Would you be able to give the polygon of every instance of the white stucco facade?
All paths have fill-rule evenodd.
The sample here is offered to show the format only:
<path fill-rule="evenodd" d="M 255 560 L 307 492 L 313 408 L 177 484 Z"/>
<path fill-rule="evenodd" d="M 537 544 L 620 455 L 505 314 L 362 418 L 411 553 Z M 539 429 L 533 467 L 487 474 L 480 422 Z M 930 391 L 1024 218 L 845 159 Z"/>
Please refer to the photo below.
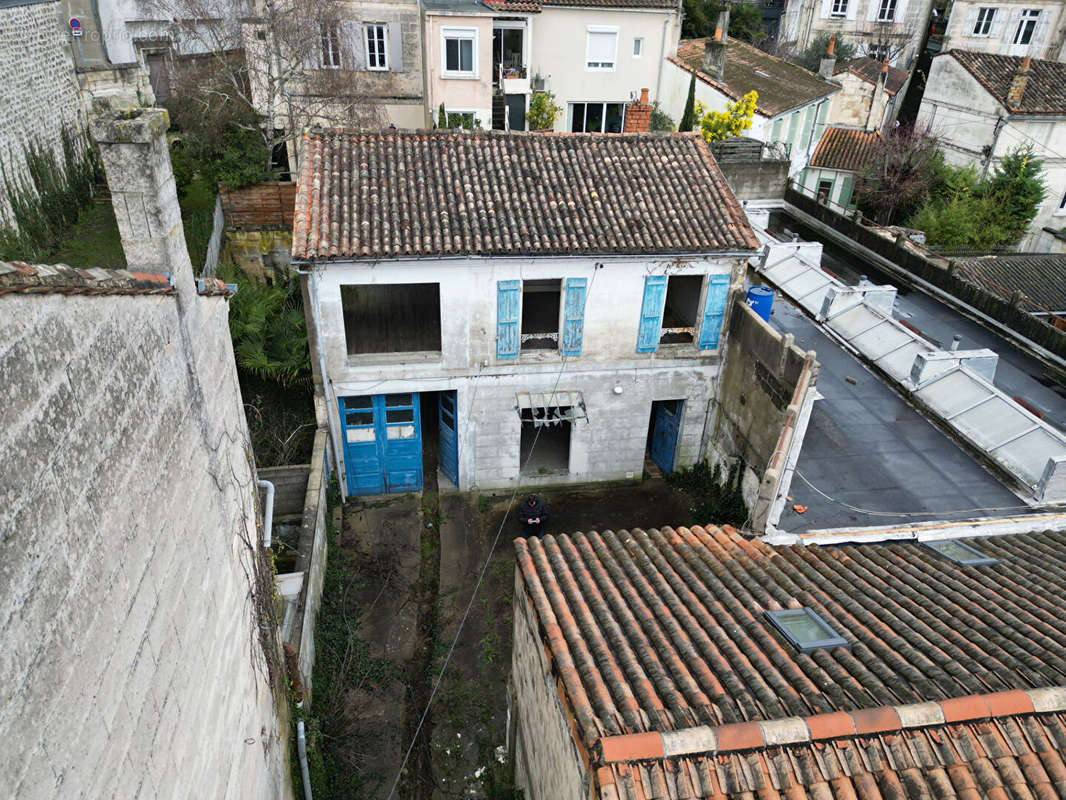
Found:
<path fill-rule="evenodd" d="M 944 54 L 934 58 L 917 122 L 927 125 L 938 138 L 947 162 L 962 166 L 974 166 L 980 175 L 990 174 L 1006 155 L 1022 147 L 1031 146 L 1035 156 L 1043 161 L 1046 196 L 1019 247 L 1023 251 L 1041 251 L 1044 226 L 1062 229 L 1066 224 L 1066 209 L 1063 202 L 1066 194 L 1066 114 L 1059 116 L 1011 114 L 952 56 Z"/>
<path fill-rule="evenodd" d="M 910 70 L 930 17 L 933 0 L 809 0 L 805 2 L 788 2 L 782 19 L 779 37 L 781 43 L 796 52 L 804 51 L 821 33 L 836 35 L 846 41 L 858 45 L 859 55 L 868 55 L 879 61 L 888 56 L 893 66 Z"/>
<path fill-rule="evenodd" d="M 839 212 L 845 209 L 855 207 L 852 201 L 855 183 L 855 174 L 847 171 L 829 169 L 822 167 L 808 167 L 800 173 L 799 182 L 807 194 L 829 204 L 831 208 Z"/>
<path fill-rule="evenodd" d="M 362 395 L 457 390 L 458 489 L 510 487 L 519 476 L 522 423 L 516 408 L 517 392 L 581 391 L 588 416 L 571 424 L 568 462 L 565 469 L 522 475 L 522 485 L 640 479 L 643 470 L 653 401 L 684 400 L 674 467 L 689 466 L 701 456 L 715 397 L 729 314 L 727 307 L 716 349 L 699 350 L 696 343 L 659 345 L 655 353 L 636 352 L 647 275 L 729 275 L 733 290 L 742 287 L 744 254 L 703 257 L 464 258 L 330 263 L 310 269 L 312 308 L 336 452 L 345 453 L 337 398 Z M 346 285 L 428 283 L 439 285 L 441 351 L 425 353 L 395 353 L 348 356 L 341 287 Z M 499 281 L 587 279 L 581 354 L 563 359 L 557 350 L 521 351 L 517 359 L 497 358 L 497 284 Z M 708 281 L 701 281 L 700 296 L 691 300 L 702 305 Z"/>
<path fill-rule="evenodd" d="M 1066 7 L 1058 0 L 1026 0 L 1019 2 L 954 0 L 943 39 L 942 52 L 956 48 L 974 51 L 1051 60 L 1062 60 L 1064 39 L 1066 35 Z"/>
<path fill-rule="evenodd" d="M 796 174 L 807 165 L 829 117 L 834 96 L 830 95 L 772 116 L 757 111 L 753 118 L 751 127 L 743 135 L 771 144 L 778 143 L 786 145 L 790 156 L 790 175 Z M 661 102 L 663 109 L 677 122 L 682 117 L 692 73 L 670 60 L 664 63 L 663 92 Z M 697 76 L 694 96 L 710 110 L 720 111 L 735 100 Z"/>
<path fill-rule="evenodd" d="M 666 56 L 674 54 L 680 34 L 681 16 L 677 9 L 653 9 L 573 8 L 544 6 L 542 12 L 533 18 L 530 57 L 530 75 L 544 78 L 546 88 L 555 95 L 555 101 L 562 109 L 555 123 L 555 131 L 573 130 L 573 103 L 628 103 L 633 95 L 647 87 L 652 102 L 659 98 Z M 612 67 L 589 67 L 590 33 L 614 34 L 616 48 Z"/>

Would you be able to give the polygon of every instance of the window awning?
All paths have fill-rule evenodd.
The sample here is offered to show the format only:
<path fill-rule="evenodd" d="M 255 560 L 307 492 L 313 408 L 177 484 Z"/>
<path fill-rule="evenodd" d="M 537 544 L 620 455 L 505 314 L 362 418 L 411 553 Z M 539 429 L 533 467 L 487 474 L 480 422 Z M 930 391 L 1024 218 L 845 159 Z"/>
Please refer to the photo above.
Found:
<path fill-rule="evenodd" d="M 581 392 L 574 390 L 563 390 L 554 392 L 517 392 L 516 397 L 516 408 L 522 421 L 531 421 L 535 427 L 552 426 L 567 422 L 582 420 L 588 421 L 587 409 Z"/>

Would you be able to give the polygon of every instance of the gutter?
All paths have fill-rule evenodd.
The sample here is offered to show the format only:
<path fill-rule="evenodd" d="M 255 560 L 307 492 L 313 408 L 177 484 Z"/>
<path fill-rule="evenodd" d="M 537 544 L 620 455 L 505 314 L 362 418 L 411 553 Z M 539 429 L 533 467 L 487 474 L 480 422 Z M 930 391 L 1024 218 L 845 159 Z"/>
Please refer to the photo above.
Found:
<path fill-rule="evenodd" d="M 512 260 L 524 259 L 534 263 L 539 260 L 548 258 L 559 259 L 630 260 L 636 258 L 648 258 L 647 254 L 640 253 L 608 255 L 591 253 L 585 254 L 498 255 L 436 255 L 408 256 L 388 259 L 382 258 L 359 258 L 353 257 L 319 260 L 312 258 L 292 257 L 291 263 L 298 274 L 309 274 L 318 267 L 324 268 L 331 265 L 356 264 L 372 266 L 392 263 L 432 261 Z M 706 252 L 658 253 L 653 257 L 658 260 L 673 262 L 680 258 L 695 259 L 742 258 L 746 259 L 758 254 L 758 247 L 746 250 Z"/>
<path fill-rule="evenodd" d="M 304 800 L 312 800 L 312 796 L 307 755 L 306 738 L 304 721 L 300 719 L 297 723 L 297 746 L 302 778 L 304 796 Z"/>
<path fill-rule="evenodd" d="M 265 480 L 258 480 L 258 486 L 266 491 L 266 495 L 264 515 L 263 548 L 270 549 L 272 542 L 272 520 L 274 507 L 275 487 L 273 483 Z"/>

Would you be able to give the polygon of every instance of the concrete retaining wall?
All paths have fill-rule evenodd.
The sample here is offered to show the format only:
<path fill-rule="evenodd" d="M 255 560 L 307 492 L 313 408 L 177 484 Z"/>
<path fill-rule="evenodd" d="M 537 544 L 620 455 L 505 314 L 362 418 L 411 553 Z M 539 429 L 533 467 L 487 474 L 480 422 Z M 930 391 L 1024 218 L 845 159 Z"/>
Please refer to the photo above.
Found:
<path fill-rule="evenodd" d="M 780 161 L 762 160 L 750 162 L 740 162 L 720 161 L 719 165 L 738 200 L 762 200 L 783 198 L 788 184 L 790 161 Z"/>

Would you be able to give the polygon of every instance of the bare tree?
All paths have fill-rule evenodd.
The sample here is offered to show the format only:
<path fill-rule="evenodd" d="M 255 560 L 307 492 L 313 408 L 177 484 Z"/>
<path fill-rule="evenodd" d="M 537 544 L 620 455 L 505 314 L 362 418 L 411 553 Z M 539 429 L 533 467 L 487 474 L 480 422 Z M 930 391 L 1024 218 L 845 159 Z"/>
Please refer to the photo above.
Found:
<path fill-rule="evenodd" d="M 939 150 L 938 142 L 926 127 L 908 125 L 898 127 L 879 135 L 871 150 L 870 157 L 856 183 L 855 191 L 860 207 L 874 215 L 877 221 L 883 224 L 892 224 L 900 212 L 912 209 L 925 197 L 936 178 L 935 168 Z"/>
<path fill-rule="evenodd" d="M 337 0 L 151 0 L 156 14 L 171 21 L 170 37 L 175 54 L 172 69 L 172 94 L 186 119 L 193 117 L 208 128 L 234 124 L 259 133 L 269 156 L 280 143 L 288 143 L 293 169 L 298 167 L 298 136 L 304 128 L 318 123 L 337 127 L 380 125 L 378 106 L 369 102 L 353 72 L 360 66 L 355 61 L 362 48 L 353 38 L 357 29 L 343 17 L 343 4 Z"/>

